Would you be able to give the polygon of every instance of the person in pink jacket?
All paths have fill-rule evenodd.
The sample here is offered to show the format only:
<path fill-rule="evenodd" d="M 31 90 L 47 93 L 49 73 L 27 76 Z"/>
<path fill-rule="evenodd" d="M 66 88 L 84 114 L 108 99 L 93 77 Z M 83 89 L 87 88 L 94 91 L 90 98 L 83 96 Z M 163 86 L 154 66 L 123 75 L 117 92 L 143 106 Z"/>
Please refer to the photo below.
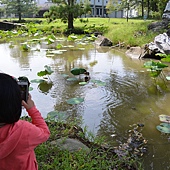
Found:
<path fill-rule="evenodd" d="M 50 135 L 50 132 L 47 125 L 39 112 L 36 107 L 33 100 L 31 99 L 31 95 L 29 94 L 27 102 L 21 100 L 21 94 L 18 83 L 15 79 L 8 75 L 0 72 L 0 170 L 38 170 L 38 165 L 36 161 L 36 157 L 34 151 L 35 147 L 44 142 L 47 141 Z M 20 120 L 22 109 L 22 104 L 26 110 L 31 118 L 33 122 L 29 122 L 24 120 Z"/>

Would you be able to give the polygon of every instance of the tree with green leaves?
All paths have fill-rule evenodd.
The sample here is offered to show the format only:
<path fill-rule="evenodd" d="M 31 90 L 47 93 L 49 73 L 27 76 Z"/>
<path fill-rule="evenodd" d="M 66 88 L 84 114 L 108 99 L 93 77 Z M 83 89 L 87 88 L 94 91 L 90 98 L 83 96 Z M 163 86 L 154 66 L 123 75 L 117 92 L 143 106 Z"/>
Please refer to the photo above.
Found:
<path fill-rule="evenodd" d="M 86 14 L 91 14 L 91 10 L 92 10 L 90 5 L 90 1 L 88 0 L 84 0 L 83 8 L 85 16 L 86 18 Z"/>
<path fill-rule="evenodd" d="M 2 0 L 1 3 L 5 5 L 6 14 L 8 15 L 10 14 L 14 14 L 18 16 L 19 20 L 20 23 L 22 19 L 22 18 L 24 15 L 28 16 L 32 15 L 32 16 L 36 14 L 38 12 L 38 8 L 36 3 L 35 0 Z"/>
<path fill-rule="evenodd" d="M 117 0 L 109 0 L 107 4 L 106 3 L 106 8 L 107 14 L 110 14 L 114 12 L 114 11 L 118 11 L 120 7 L 119 1 Z M 109 20 L 110 22 L 110 17 Z"/>
<path fill-rule="evenodd" d="M 62 22 L 67 23 L 68 23 L 68 27 L 67 27 L 70 32 L 74 29 L 73 21 L 77 18 L 84 14 L 88 12 L 87 8 L 83 8 L 86 7 L 82 4 L 84 3 L 76 3 L 76 1 L 74 0 L 53 0 L 51 1 L 57 5 L 50 6 L 49 12 L 45 12 L 44 15 L 44 17 L 48 19 L 49 21 L 50 22 L 56 19 L 61 19 Z"/>

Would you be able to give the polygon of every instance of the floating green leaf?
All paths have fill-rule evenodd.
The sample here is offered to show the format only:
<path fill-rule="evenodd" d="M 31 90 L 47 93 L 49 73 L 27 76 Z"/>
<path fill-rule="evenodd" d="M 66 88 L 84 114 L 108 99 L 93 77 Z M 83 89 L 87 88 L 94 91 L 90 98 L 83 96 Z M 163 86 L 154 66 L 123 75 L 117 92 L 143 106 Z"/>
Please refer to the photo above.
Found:
<path fill-rule="evenodd" d="M 70 76 L 66 74 L 62 74 L 61 73 L 62 77 L 67 78 Z"/>
<path fill-rule="evenodd" d="M 73 41 L 77 39 L 77 36 L 73 35 L 75 34 L 70 34 L 72 35 L 69 35 L 67 39 L 70 41 Z"/>
<path fill-rule="evenodd" d="M 145 62 L 144 65 L 145 68 L 148 68 L 152 70 L 161 70 L 166 67 L 168 67 L 168 65 L 164 64 L 163 63 L 159 61 L 160 62 L 156 62 L 151 60 L 152 61 Z"/>
<path fill-rule="evenodd" d="M 66 112 L 60 112 L 56 110 L 57 111 L 52 111 L 47 114 L 47 119 L 51 120 L 52 121 L 65 121 L 68 117 L 68 115 L 66 115 Z"/>
<path fill-rule="evenodd" d="M 47 74 L 52 74 L 54 71 L 50 68 L 52 67 L 46 65 L 44 66 L 45 70 L 49 73 Z"/>
<path fill-rule="evenodd" d="M 74 75 L 78 75 L 83 74 L 86 72 L 86 69 L 82 68 L 72 68 L 70 72 Z"/>
<path fill-rule="evenodd" d="M 170 80 L 170 76 L 166 76 L 166 79 L 169 81 Z"/>
<path fill-rule="evenodd" d="M 88 83 L 86 82 L 79 82 L 80 85 L 86 85 Z"/>
<path fill-rule="evenodd" d="M 154 55 L 159 56 L 161 57 L 161 61 L 166 62 L 170 62 L 170 53 L 169 55 L 161 53 L 158 53 Z"/>
<path fill-rule="evenodd" d="M 60 49 L 64 46 L 61 44 L 57 44 L 56 48 L 59 49 Z"/>
<path fill-rule="evenodd" d="M 170 133 L 170 123 L 161 123 L 160 125 L 156 126 L 157 130 L 158 130 L 163 133 Z"/>
<path fill-rule="evenodd" d="M 163 68 L 168 67 L 168 65 L 164 64 L 159 61 L 160 62 L 156 62 L 151 60 L 152 61 L 145 62 L 144 65 L 145 68 L 148 68 L 148 71 L 150 71 L 150 76 L 153 77 L 158 77 L 160 74 Z"/>
<path fill-rule="evenodd" d="M 43 71 L 41 71 L 36 74 L 41 77 L 42 76 L 44 76 L 48 74 L 49 73 L 45 70 Z"/>
<path fill-rule="evenodd" d="M 53 39 L 49 38 L 50 39 L 47 39 L 48 44 L 51 44 L 55 42 Z"/>
<path fill-rule="evenodd" d="M 48 93 L 51 88 L 53 84 L 50 82 L 50 83 L 45 81 L 43 82 L 41 82 L 38 86 L 39 90 L 41 90 L 41 92 L 46 93 Z"/>
<path fill-rule="evenodd" d="M 44 68 L 46 69 L 43 71 L 38 72 L 37 75 L 40 76 L 50 75 L 54 72 L 53 71 L 50 66 L 45 65 Z"/>
<path fill-rule="evenodd" d="M 66 101 L 68 102 L 66 103 L 70 104 L 75 105 L 73 104 L 78 104 L 84 101 L 84 98 L 72 98 Z"/>
<path fill-rule="evenodd" d="M 50 51 L 47 53 L 58 54 L 62 54 L 64 53 L 60 50 L 52 50 L 54 51 Z"/>
<path fill-rule="evenodd" d="M 170 123 L 170 116 L 166 115 L 162 115 L 164 114 L 160 115 L 159 114 L 159 119 L 161 122 Z"/>
<path fill-rule="evenodd" d="M 21 47 L 21 49 L 24 51 L 29 51 L 30 50 L 30 46 L 29 45 L 25 43 L 26 44 L 22 44 Z"/>
<path fill-rule="evenodd" d="M 106 84 L 106 83 L 99 80 L 92 80 L 90 81 L 98 85 L 99 86 L 105 86 Z"/>
<path fill-rule="evenodd" d="M 30 81 L 33 83 L 41 83 L 45 81 L 44 79 L 34 79 Z"/>
<path fill-rule="evenodd" d="M 75 81 L 79 80 L 75 77 L 71 77 L 73 78 L 68 78 L 67 81 Z"/>

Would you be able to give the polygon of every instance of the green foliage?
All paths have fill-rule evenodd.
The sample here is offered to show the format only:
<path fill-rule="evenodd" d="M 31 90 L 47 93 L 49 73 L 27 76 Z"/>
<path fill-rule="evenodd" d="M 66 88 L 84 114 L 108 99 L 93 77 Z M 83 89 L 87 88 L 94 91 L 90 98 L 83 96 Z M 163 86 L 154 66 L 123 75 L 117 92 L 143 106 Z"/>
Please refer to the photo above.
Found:
<path fill-rule="evenodd" d="M 109 14 L 115 11 L 118 11 L 120 7 L 119 1 L 117 0 L 109 0 L 106 6 L 107 13 Z"/>
<path fill-rule="evenodd" d="M 86 69 L 82 68 L 72 68 L 70 72 L 74 75 L 78 75 L 83 74 L 86 72 Z"/>
<path fill-rule="evenodd" d="M 9 15 L 10 14 L 17 14 L 19 18 L 20 23 L 21 22 L 21 18 L 24 16 L 32 16 L 38 12 L 38 9 L 37 5 L 34 0 L 3 0 L 0 2 L 5 5 L 5 9 L 7 14 Z"/>
<path fill-rule="evenodd" d="M 166 62 L 170 62 L 170 53 L 169 55 L 160 53 L 157 53 L 156 55 L 161 57 L 161 61 Z"/>
<path fill-rule="evenodd" d="M 169 0 L 160 0 L 162 1 L 157 1 L 157 3 L 155 4 L 157 4 L 160 15 L 162 16 L 163 13 L 165 9 L 166 5 L 167 4 Z"/>
<path fill-rule="evenodd" d="M 156 62 L 152 60 L 144 63 L 144 67 L 148 69 L 149 72 L 150 70 L 150 72 L 151 77 L 155 77 L 154 78 L 159 76 L 162 71 L 163 68 L 168 67 L 167 65 L 162 63 L 163 62 Z"/>
<path fill-rule="evenodd" d="M 92 81 L 95 85 L 100 86 L 105 86 L 106 84 L 107 83 L 100 81 L 102 80 L 91 80 L 91 83 Z"/>
<path fill-rule="evenodd" d="M 73 104 L 71 105 L 82 103 L 84 100 L 84 98 L 79 98 L 75 97 L 77 98 L 72 98 L 67 100 L 68 105 L 69 104 Z"/>
<path fill-rule="evenodd" d="M 52 111 L 47 114 L 47 120 L 49 121 L 64 122 L 65 122 L 68 117 L 67 113 L 65 112 L 60 112 L 56 110 L 54 111 Z"/>
<path fill-rule="evenodd" d="M 170 131 L 170 124 L 168 123 L 161 123 L 160 125 L 156 126 L 157 130 L 158 130 L 163 133 L 168 133 L 169 135 Z"/>
<path fill-rule="evenodd" d="M 73 34 L 72 34 L 68 36 L 67 40 L 72 41 L 76 40 L 77 38 L 78 37 Z"/>
<path fill-rule="evenodd" d="M 119 169 L 124 170 L 126 169 L 143 170 L 139 159 L 129 156 L 131 155 L 123 156 L 121 159 L 117 156 L 112 148 L 105 148 L 103 139 L 92 136 L 89 132 L 87 137 L 86 131 L 77 126 L 77 122 L 69 121 L 69 124 L 60 122 L 54 122 L 52 121 L 47 123 L 51 133 L 50 138 L 48 141 L 38 146 L 35 150 L 36 155 L 38 164 L 39 165 L 39 169 L 44 170 L 87 170 L 108 169 L 106 170 L 113 169 Z M 67 138 L 68 137 L 79 140 L 83 143 L 90 148 L 90 153 L 85 152 L 83 149 L 73 152 L 69 152 L 68 150 L 61 150 L 61 148 L 51 144 L 61 137 Z M 92 137 L 93 142 L 88 141 Z"/>
<path fill-rule="evenodd" d="M 22 43 L 24 44 L 21 44 L 21 49 L 24 51 L 29 51 L 30 50 L 30 46 L 26 43 Z"/>
<path fill-rule="evenodd" d="M 51 2 L 58 4 L 51 7 L 50 8 L 49 12 L 44 13 L 44 17 L 47 18 L 48 22 L 50 22 L 57 19 L 62 19 L 60 20 L 64 23 L 68 23 L 68 25 L 67 29 L 73 30 L 74 29 L 73 22 L 75 18 L 81 17 L 81 15 L 85 14 L 90 13 L 91 9 L 90 4 L 91 3 L 87 0 L 84 3 L 84 5 L 81 1 L 78 5 L 75 0 L 67 0 L 69 1 L 63 0 L 54 0 Z"/>
<path fill-rule="evenodd" d="M 159 85 L 156 81 L 158 77 L 162 79 L 164 83 L 165 87 L 168 87 L 166 86 L 166 82 L 165 80 L 167 79 L 163 73 L 163 69 L 169 66 L 165 64 L 163 64 L 163 63 L 159 61 L 160 62 L 156 62 L 151 60 L 151 61 L 146 62 L 144 63 L 144 67 L 148 69 L 146 70 L 150 72 L 150 75 L 153 79 L 154 78 L 156 86 L 156 89 L 159 90 L 160 90 L 160 86 Z"/>
<path fill-rule="evenodd" d="M 44 68 L 46 69 L 43 71 L 38 72 L 37 75 L 41 77 L 42 76 L 50 75 L 54 72 L 53 71 L 50 66 L 45 65 Z"/>

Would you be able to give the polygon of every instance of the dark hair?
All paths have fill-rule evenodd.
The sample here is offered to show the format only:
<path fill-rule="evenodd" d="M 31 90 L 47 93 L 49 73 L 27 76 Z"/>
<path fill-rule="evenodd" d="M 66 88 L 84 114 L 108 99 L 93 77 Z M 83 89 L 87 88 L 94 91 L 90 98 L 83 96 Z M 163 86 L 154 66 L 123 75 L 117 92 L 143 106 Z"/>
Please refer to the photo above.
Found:
<path fill-rule="evenodd" d="M 21 95 L 18 83 L 17 82 L 13 77 L 4 73 L 0 73 L 0 123 L 4 123 L 9 124 L 14 123 L 18 121 L 21 115 L 22 110 L 21 99 Z"/>

